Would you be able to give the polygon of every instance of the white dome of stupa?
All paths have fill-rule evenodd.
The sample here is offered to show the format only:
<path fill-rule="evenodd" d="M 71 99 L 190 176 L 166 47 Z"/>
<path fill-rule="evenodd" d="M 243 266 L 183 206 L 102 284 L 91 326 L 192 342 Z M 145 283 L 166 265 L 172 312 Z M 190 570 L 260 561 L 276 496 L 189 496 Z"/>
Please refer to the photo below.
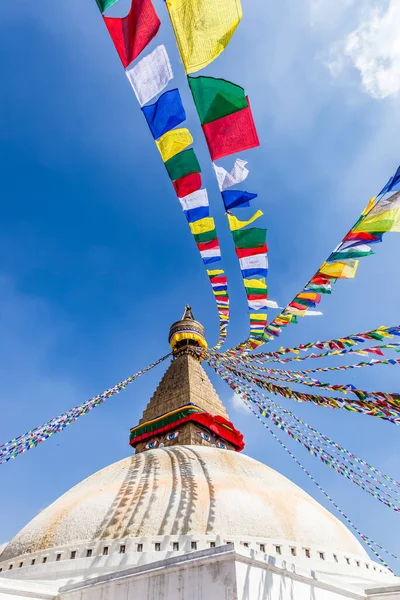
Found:
<path fill-rule="evenodd" d="M 13 538 L 0 556 L 0 563 L 24 556 L 57 548 L 92 548 L 94 544 L 124 540 L 165 538 L 173 536 L 207 536 L 211 539 L 217 535 L 226 543 L 233 539 L 257 539 L 267 544 L 272 540 L 288 544 L 299 552 L 307 548 L 314 552 L 325 552 L 355 556 L 368 560 L 368 556 L 358 541 L 342 523 L 299 487 L 271 468 L 243 454 L 206 446 L 171 446 L 143 452 L 115 463 L 95 473 L 68 491 L 38 515 Z"/>

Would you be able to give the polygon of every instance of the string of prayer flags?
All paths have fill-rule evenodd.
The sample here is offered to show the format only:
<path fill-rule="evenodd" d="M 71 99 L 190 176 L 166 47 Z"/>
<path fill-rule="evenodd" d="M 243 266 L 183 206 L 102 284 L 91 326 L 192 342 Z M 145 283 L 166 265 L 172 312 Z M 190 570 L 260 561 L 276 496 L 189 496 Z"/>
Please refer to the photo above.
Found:
<path fill-rule="evenodd" d="M 178 198 L 183 198 L 191 194 L 196 191 L 200 190 L 202 184 L 201 175 L 198 173 L 192 173 L 176 180 L 173 183 L 174 188 Z"/>
<path fill-rule="evenodd" d="M 203 264 L 207 265 L 221 260 L 221 252 L 215 226 L 214 220 L 210 215 L 210 209 L 206 190 L 201 188 L 201 169 L 193 148 L 188 148 L 193 142 L 193 137 L 187 127 L 176 128 L 186 120 L 186 115 L 180 94 L 177 88 L 165 92 L 152 104 L 145 106 L 163 91 L 173 77 L 170 61 L 164 45 L 159 45 L 149 54 L 140 60 L 125 73 L 133 89 L 171 180 L 198 248 Z M 160 23 L 151 0 L 132 0 L 129 14 L 123 18 L 113 18 L 102 16 L 125 68 L 135 59 L 157 33 Z M 219 338 L 214 350 L 219 349 L 226 338 L 229 319 L 229 301 L 226 283 L 223 288 L 213 290 L 219 315 Z M 186 0 L 185 12 L 191 8 L 196 11 L 200 4 L 212 14 L 212 6 L 203 0 Z M 168 0 L 178 22 L 180 13 L 179 0 Z M 96 0 L 102 12 L 116 0 Z M 202 10 L 197 15 L 203 20 Z"/>
<path fill-rule="evenodd" d="M 223 269 L 207 269 L 207 273 L 212 287 L 218 310 L 220 325 L 220 333 L 218 343 L 212 350 L 216 350 L 220 348 L 226 339 L 230 316 L 230 306 L 227 285 L 227 278 Z M 224 291 L 224 296 L 216 295 L 218 291 Z"/>
<path fill-rule="evenodd" d="M 158 100 L 153 104 L 141 108 L 154 139 L 156 140 L 160 138 L 165 134 L 182 123 L 186 120 L 186 114 L 182 102 L 180 94 L 178 89 L 173 89 L 162 94 Z"/>
<path fill-rule="evenodd" d="M 250 224 L 251 224 L 256 220 L 263 215 L 263 211 L 259 210 L 248 220 L 246 221 L 241 221 L 236 217 L 233 215 L 228 213 L 227 215 L 229 226 L 231 231 L 236 231 L 240 229 L 242 229 Z"/>
<path fill-rule="evenodd" d="M 96 0 L 99 10 L 100 8 L 101 13 L 103 13 L 115 3 L 118 1 L 116 0 Z"/>
<path fill-rule="evenodd" d="M 236 207 L 237 208 L 250 207 L 250 201 L 257 198 L 257 194 L 251 193 L 245 191 L 235 190 L 228 190 L 222 192 L 222 196 L 226 212 Z"/>
<path fill-rule="evenodd" d="M 199 76 L 201 77 L 188 77 L 188 81 L 200 120 L 202 126 L 221 118 L 230 115 L 243 109 L 247 108 L 247 102 L 245 92 L 243 88 L 231 82 L 218 78 Z"/>
<path fill-rule="evenodd" d="M 242 17 L 242 10 L 240 0 L 220 0 L 216 3 L 212 0 L 166 0 L 166 4 L 174 31 L 177 43 L 186 72 L 193 73 L 205 67 L 215 60 L 225 49 Z"/>
<path fill-rule="evenodd" d="M 227 369 L 236 375 L 241 377 L 266 390 L 270 393 L 276 394 L 300 402 L 309 402 L 318 406 L 329 407 L 335 409 L 339 408 L 381 418 L 395 424 L 400 424 L 400 403 L 396 399 L 392 399 L 389 394 L 382 393 L 381 399 L 368 399 L 358 400 L 341 397 L 329 397 L 305 393 L 293 390 L 289 387 L 276 385 L 268 381 L 258 378 L 251 374 L 241 371 L 240 373 L 232 367 L 226 365 Z"/>
<path fill-rule="evenodd" d="M 320 458 L 326 464 L 351 481 L 394 510 L 399 511 L 399 489 L 395 489 L 387 485 L 382 479 L 392 482 L 398 487 L 398 483 L 354 455 L 299 419 L 293 414 L 255 390 L 241 377 L 232 373 L 212 359 L 206 358 L 211 367 L 227 382 L 230 387 L 244 399 L 248 399 L 259 407 L 261 415 L 268 418 L 278 427 L 285 431 L 308 450 L 313 455 Z M 368 472 L 364 471 L 363 466 L 367 466 Z"/>
<path fill-rule="evenodd" d="M 188 175 L 202 172 L 197 158 L 193 149 L 191 148 L 174 156 L 164 163 L 169 176 L 172 181 L 182 178 Z"/>
<path fill-rule="evenodd" d="M 284 354 L 293 353 L 297 354 L 301 351 L 304 352 L 310 349 L 329 350 L 344 350 L 360 343 L 363 343 L 368 340 L 373 340 L 382 341 L 386 339 L 391 339 L 395 336 L 400 336 L 400 325 L 394 326 L 380 326 L 375 329 L 331 340 L 319 341 L 306 343 L 293 348 L 286 348 L 282 347 L 278 350 L 274 352 L 263 353 L 255 356 L 257 358 L 270 358 L 268 357 L 278 358 Z"/>
<path fill-rule="evenodd" d="M 135 380 L 168 358 L 170 353 L 137 373 L 129 377 L 121 382 L 89 400 L 54 418 L 42 425 L 4 444 L 0 445 L 0 464 L 4 463 L 33 448 L 53 435 L 59 432 L 72 423 L 79 417 L 89 413 L 94 408 L 100 405 L 107 399 L 117 394 Z"/>
<path fill-rule="evenodd" d="M 164 45 L 160 45 L 153 51 L 142 59 L 125 73 L 134 91 L 140 106 L 143 106 L 161 93 L 173 78 L 173 73 L 168 54 Z"/>
<path fill-rule="evenodd" d="M 247 161 L 245 161 L 237 158 L 232 169 L 230 172 L 226 171 L 224 168 L 213 163 L 213 167 L 215 172 L 219 188 L 221 192 L 233 186 L 241 183 L 248 177 L 249 171 L 246 167 Z"/>
<path fill-rule="evenodd" d="M 400 167 L 389 181 L 378 196 L 371 199 L 358 220 L 304 288 L 302 292 L 311 290 L 323 294 L 331 294 L 333 284 L 339 279 L 352 279 L 356 275 L 360 259 L 374 254 L 369 245 L 382 242 L 382 235 L 387 232 L 400 232 L 400 191 L 397 191 L 388 198 L 384 197 L 399 186 Z M 316 305 L 302 301 L 296 296 L 292 302 L 265 329 L 266 342 L 279 335 L 284 327 L 291 323 L 295 323 L 297 316 L 304 316 Z"/>
<path fill-rule="evenodd" d="M 151 0 L 132 0 L 130 11 L 126 17 L 120 18 L 103 16 L 105 24 L 113 41 L 122 63 L 125 68 L 137 57 L 157 34 L 161 23 L 154 8 Z"/>
<path fill-rule="evenodd" d="M 193 143 L 193 138 L 190 132 L 187 128 L 181 128 L 177 129 L 174 129 L 166 133 L 158 140 L 156 140 L 156 144 L 164 163 L 165 163 L 181 152 L 186 148 Z"/>

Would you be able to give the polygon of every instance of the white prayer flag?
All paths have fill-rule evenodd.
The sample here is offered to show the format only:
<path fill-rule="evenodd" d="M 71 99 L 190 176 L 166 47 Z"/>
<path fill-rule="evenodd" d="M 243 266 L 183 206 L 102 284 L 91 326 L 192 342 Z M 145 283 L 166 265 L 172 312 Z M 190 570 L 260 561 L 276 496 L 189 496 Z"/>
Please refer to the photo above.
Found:
<path fill-rule="evenodd" d="M 268 262 L 267 253 L 262 254 L 246 257 L 239 259 L 240 267 L 242 271 L 245 270 L 253 269 L 257 268 L 262 269 L 268 269 Z"/>
<path fill-rule="evenodd" d="M 206 188 L 194 192 L 182 198 L 178 198 L 184 212 L 195 208 L 209 206 L 209 202 Z"/>
<path fill-rule="evenodd" d="M 277 302 L 272 300 L 268 300 L 266 301 L 266 305 L 268 308 L 275 309 L 280 309 L 283 307 L 279 307 Z"/>
<path fill-rule="evenodd" d="M 249 308 L 253 310 L 257 310 L 267 308 L 267 300 L 248 300 L 248 304 Z"/>
<path fill-rule="evenodd" d="M 248 177 L 249 171 L 245 166 L 248 162 L 240 159 L 236 159 L 235 163 L 230 173 L 226 171 L 223 167 L 217 166 L 214 162 L 213 165 L 217 179 L 220 191 L 222 191 L 228 188 L 238 184 L 242 182 Z"/>
<path fill-rule="evenodd" d="M 146 56 L 130 69 L 126 70 L 126 74 L 140 105 L 143 106 L 161 92 L 168 84 L 173 77 L 172 69 L 166 49 L 164 45 L 159 45 L 153 52 Z"/>
<path fill-rule="evenodd" d="M 221 258 L 221 252 L 219 247 L 216 247 L 216 248 L 208 250 L 200 251 L 201 257 L 204 259 L 217 258 Z"/>

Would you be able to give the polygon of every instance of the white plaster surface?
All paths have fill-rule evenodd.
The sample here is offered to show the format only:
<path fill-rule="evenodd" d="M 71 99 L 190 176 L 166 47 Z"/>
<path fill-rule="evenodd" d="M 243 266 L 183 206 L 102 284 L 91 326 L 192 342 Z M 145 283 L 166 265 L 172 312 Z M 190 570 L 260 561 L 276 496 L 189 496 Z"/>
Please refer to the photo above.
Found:
<path fill-rule="evenodd" d="M 99 471 L 67 492 L 24 527 L 6 547 L 0 556 L 0 563 L 21 556 L 67 546 L 142 537 L 190 535 L 250 536 L 255 538 L 289 540 L 298 544 L 313 547 L 329 548 L 331 552 L 348 553 L 367 560 L 367 553 L 346 527 L 302 490 L 279 473 L 243 454 L 203 446 L 176 446 L 142 453 L 113 464 Z"/>

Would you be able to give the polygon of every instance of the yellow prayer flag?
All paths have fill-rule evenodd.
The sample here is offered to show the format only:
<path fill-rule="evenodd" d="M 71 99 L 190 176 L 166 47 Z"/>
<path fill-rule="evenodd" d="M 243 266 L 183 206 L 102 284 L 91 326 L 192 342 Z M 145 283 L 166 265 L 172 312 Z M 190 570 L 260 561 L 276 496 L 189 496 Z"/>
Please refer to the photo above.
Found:
<path fill-rule="evenodd" d="M 213 276 L 223 275 L 224 273 L 224 271 L 220 269 L 208 270 L 208 269 L 206 270 L 209 277 L 215 277 Z"/>
<path fill-rule="evenodd" d="M 192 223 L 189 223 L 190 228 L 193 235 L 204 233 L 211 231 L 216 228 L 215 227 L 215 223 L 213 218 L 211 217 L 206 217 L 204 218 L 199 220 Z"/>
<path fill-rule="evenodd" d="M 213 290 L 213 294 L 218 297 L 219 296 L 226 296 L 227 292 L 224 290 L 219 291 Z"/>
<path fill-rule="evenodd" d="M 250 316 L 250 320 L 261 321 L 263 321 L 267 319 L 267 313 L 250 313 L 249 318 Z M 249 281 L 251 280 L 246 280 Z"/>
<path fill-rule="evenodd" d="M 263 279 L 244 279 L 244 286 L 246 287 L 262 289 L 267 289 L 267 286 L 265 278 L 261 278 Z"/>
<path fill-rule="evenodd" d="M 360 232 L 364 232 L 371 233 L 400 232 L 400 208 L 395 208 L 395 209 L 367 216 L 354 228 L 355 231 Z"/>
<path fill-rule="evenodd" d="M 193 73 L 205 67 L 215 60 L 225 49 L 242 17 L 241 0 L 165 0 L 168 10 L 181 56 L 187 73 Z"/>
<path fill-rule="evenodd" d="M 241 221 L 237 219 L 238 218 L 233 215 L 227 214 L 229 225 L 231 231 L 235 231 L 243 228 L 252 223 L 257 219 L 263 215 L 263 211 L 259 210 L 247 221 Z"/>
<path fill-rule="evenodd" d="M 179 128 L 166 132 L 156 143 L 164 163 L 171 158 L 186 148 L 194 142 L 190 131 L 186 128 Z"/>
<path fill-rule="evenodd" d="M 348 260 L 344 262 L 324 263 L 319 270 L 320 274 L 328 276 L 335 278 L 343 279 L 347 279 L 354 278 L 356 274 L 359 264 L 359 260 Z"/>

